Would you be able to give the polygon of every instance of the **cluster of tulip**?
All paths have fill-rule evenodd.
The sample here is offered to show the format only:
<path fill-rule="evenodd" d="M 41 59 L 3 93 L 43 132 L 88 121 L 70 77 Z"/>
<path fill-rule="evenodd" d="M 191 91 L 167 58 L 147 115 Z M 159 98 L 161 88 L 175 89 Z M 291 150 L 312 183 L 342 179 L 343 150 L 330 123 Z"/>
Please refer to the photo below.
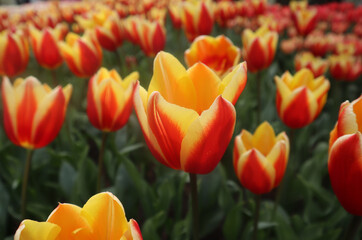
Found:
<path fill-rule="evenodd" d="M 126 125 L 134 108 L 146 144 L 150 151 L 159 162 L 167 167 L 189 173 L 192 187 L 193 201 L 197 201 L 197 189 L 196 174 L 207 174 L 213 171 L 222 159 L 233 136 L 237 119 L 235 106 L 247 83 L 248 71 L 256 76 L 258 87 L 258 113 L 261 108 L 261 100 L 260 73 L 271 66 L 277 54 L 278 40 L 282 37 L 281 48 L 284 53 L 290 54 L 299 51 L 295 56 L 295 74 L 287 71 L 280 76 L 275 76 L 275 101 L 276 111 L 283 124 L 292 129 L 303 128 L 317 119 L 326 103 L 331 83 L 325 76 L 327 69 L 335 80 L 354 81 L 361 77 L 362 71 L 361 51 L 362 22 L 358 15 L 362 13 L 362 7 L 355 8 L 349 3 L 310 6 L 305 2 L 292 2 L 289 7 L 270 5 L 264 0 L 247 0 L 243 2 L 221 1 L 215 3 L 210 0 L 194 1 L 114 1 L 109 0 L 91 4 L 87 2 L 68 4 L 51 3 L 41 10 L 23 9 L 21 15 L 0 8 L 0 74 L 4 76 L 1 89 L 4 129 L 9 139 L 15 144 L 31 151 L 46 146 L 55 139 L 62 127 L 73 89 L 72 85 L 51 87 L 33 77 L 9 79 L 24 72 L 30 59 L 29 44 L 39 65 L 54 72 L 65 61 L 70 71 L 79 78 L 89 79 L 88 85 L 86 113 L 91 124 L 104 133 L 99 156 L 98 193 L 101 189 L 103 152 L 107 134 L 118 130 Z M 81 208 L 71 204 L 60 204 L 49 216 L 46 222 L 22 221 L 14 238 L 21 240 L 44 239 L 142 239 L 140 228 L 135 220 L 127 221 L 122 204 L 113 194 L 104 192 L 95 195 Z M 285 131 L 277 135 L 269 121 L 260 121 L 260 112 L 254 134 L 243 128 L 234 140 L 233 155 L 234 171 L 242 186 L 258 196 L 270 192 L 281 184 L 286 171 L 290 152 L 294 150 Z M 342 206 L 353 215 L 362 215 L 362 192 L 358 183 L 362 183 L 362 96 L 352 102 L 344 102 L 341 106 L 337 123 L 330 134 L 328 166 L 332 187 Z M 109 70 L 102 66 L 103 50 L 116 53 L 125 40 L 140 46 L 145 55 L 154 58 L 152 77 L 148 87 L 141 86 L 139 72 L 133 72 L 123 79 L 115 69 Z M 187 39 L 192 44 L 183 52 L 187 69 L 173 54 L 162 51 L 166 44 L 166 14 L 168 10 L 174 29 L 183 28 Z M 214 19 L 220 26 L 234 30 L 238 33 L 242 29 L 240 50 L 226 35 L 210 36 L 214 26 Z M 27 160 L 24 174 L 22 198 L 22 218 L 26 213 L 26 195 L 31 153 Z M 193 217 L 194 236 L 197 240 L 197 208 Z M 258 208 L 255 214 L 254 236 L 256 240 Z M 354 35 L 343 35 L 352 24 Z M 330 25 L 333 33 L 324 33 Z M 330 17 L 329 11 L 335 12 L 337 16 Z M 284 40 L 284 31 L 290 38 Z"/>

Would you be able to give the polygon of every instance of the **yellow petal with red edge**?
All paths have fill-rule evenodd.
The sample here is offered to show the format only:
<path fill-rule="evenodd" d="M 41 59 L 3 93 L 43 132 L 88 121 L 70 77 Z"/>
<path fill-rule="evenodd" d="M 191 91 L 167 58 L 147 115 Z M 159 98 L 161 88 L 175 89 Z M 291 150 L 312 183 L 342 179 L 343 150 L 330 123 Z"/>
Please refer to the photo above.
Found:
<path fill-rule="evenodd" d="M 354 111 L 353 106 L 353 101 L 352 104 L 350 104 L 343 108 L 343 111 L 341 108 L 341 113 L 339 117 L 337 127 L 339 136 L 347 134 L 351 134 L 357 132 L 358 130 L 357 117 Z"/>
<path fill-rule="evenodd" d="M 15 96 L 18 104 L 21 102 L 24 96 L 25 90 L 26 88 L 30 88 L 29 90 L 33 92 L 34 92 L 35 100 L 38 103 L 42 100 L 47 93 L 45 89 L 41 83 L 35 77 L 31 76 L 28 76 L 23 82 L 20 78 L 17 82 L 17 84 L 13 84 L 15 85 L 14 90 L 15 88 Z"/>
<path fill-rule="evenodd" d="M 75 205 L 71 204 L 59 204 L 57 208 L 48 216 L 47 222 L 53 223 L 59 226 L 61 230 L 57 238 L 60 239 L 75 240 L 74 232 L 81 228 L 83 228 L 89 232 L 91 231 L 87 222 L 82 218 L 80 214 L 81 212 L 81 208 Z"/>
<path fill-rule="evenodd" d="M 6 76 L 4 76 L 2 84 L 2 92 L 3 96 L 5 99 L 7 107 L 7 111 L 9 112 L 9 116 L 12 124 L 12 132 L 16 134 L 17 136 L 17 119 L 16 117 L 17 113 L 16 111 L 17 107 L 17 103 L 14 89 L 10 82 L 9 78 Z"/>
<path fill-rule="evenodd" d="M 167 161 L 172 168 L 179 169 L 180 167 L 180 156 L 181 144 L 189 127 L 194 120 L 200 116 L 194 110 L 186 108 L 167 102 L 159 92 L 153 92 L 149 99 L 147 111 L 147 116 L 149 125 L 157 140 Z"/>
<path fill-rule="evenodd" d="M 285 144 L 287 152 L 286 151 L 287 155 L 288 156 L 289 156 L 290 148 L 290 144 L 289 139 L 286 133 L 284 132 L 282 132 L 278 134 L 275 140 L 277 141 L 275 142 L 284 141 L 285 141 Z"/>
<path fill-rule="evenodd" d="M 71 95 L 72 95 L 73 87 L 71 84 L 67 84 L 63 89 L 63 91 L 66 101 L 66 105 L 68 105 Z"/>
<path fill-rule="evenodd" d="M 275 78 L 276 85 L 277 87 L 277 91 L 279 92 L 282 99 L 282 101 L 286 99 L 290 96 L 291 92 L 291 91 L 288 86 L 283 80 L 283 77 L 285 80 L 285 78 L 284 74 L 281 78 L 277 76 Z M 288 73 L 285 73 L 290 75 L 289 71 Z"/>
<path fill-rule="evenodd" d="M 257 149 L 265 156 L 267 156 L 275 144 L 275 133 L 272 127 L 269 123 L 265 121 L 260 125 L 259 125 L 254 134 L 252 139 L 253 147 Z"/>
<path fill-rule="evenodd" d="M 187 72 L 193 84 L 196 91 L 197 102 L 195 110 L 200 114 L 203 111 L 209 108 L 219 94 L 218 93 L 218 87 L 220 83 L 220 79 L 215 73 L 215 72 L 204 64 L 200 62 L 198 62 L 188 69 Z"/>
<path fill-rule="evenodd" d="M 125 78 L 124 79 L 121 83 L 122 87 L 126 89 L 127 88 L 131 85 L 133 85 L 130 83 L 137 82 L 135 81 L 139 80 L 139 73 L 137 72 L 133 72 L 130 74 Z"/>
<path fill-rule="evenodd" d="M 330 87 L 330 84 L 328 80 L 323 77 L 325 76 L 322 76 L 315 79 L 317 87 L 313 90 L 313 94 L 315 98 L 315 99 L 319 99 L 321 96 L 325 95 L 328 91 Z"/>
<path fill-rule="evenodd" d="M 181 149 L 181 168 L 187 172 L 201 174 L 206 174 L 213 170 L 221 159 L 230 141 L 234 130 L 236 114 L 233 105 L 228 101 L 219 96 L 210 107 L 209 109 L 202 112 L 201 116 L 195 119 L 190 126 L 182 142 Z"/>
<path fill-rule="evenodd" d="M 253 149 L 253 135 L 249 132 L 248 131 L 243 129 L 240 136 L 241 138 L 241 139 L 243 146 L 243 153 L 251 149 L 252 147 Z"/>
<path fill-rule="evenodd" d="M 292 81 L 289 86 L 290 89 L 295 89 L 301 86 L 308 86 L 313 83 L 314 76 L 312 72 L 308 69 L 304 68 L 296 73 L 294 76 Z"/>
<path fill-rule="evenodd" d="M 83 207 L 81 211 L 81 216 L 87 221 L 94 233 L 97 237 L 97 239 L 120 239 L 125 232 L 126 232 L 128 228 L 128 224 L 123 207 L 119 200 L 110 192 L 104 192 L 95 195 L 89 199 Z"/>
<path fill-rule="evenodd" d="M 356 120 L 358 127 L 358 129 L 361 133 L 362 131 L 362 94 L 359 98 L 353 101 L 353 110 L 356 115 Z"/>
<path fill-rule="evenodd" d="M 155 136 L 151 130 L 149 125 L 147 116 L 146 112 L 147 102 L 147 93 L 145 89 L 141 86 L 140 87 L 139 82 L 137 82 L 137 85 L 135 90 L 134 99 L 134 105 L 135 111 L 141 127 L 146 142 L 150 150 L 157 160 L 166 165 L 167 165 L 167 162 L 165 157 Z"/>
<path fill-rule="evenodd" d="M 273 188 L 278 186 L 280 183 L 284 175 L 286 168 L 288 160 L 288 146 L 286 146 L 290 144 L 283 140 L 281 140 L 276 143 L 268 154 L 267 159 L 274 168 L 275 170 L 275 181 L 273 184 Z"/>
<path fill-rule="evenodd" d="M 47 222 L 38 222 L 30 220 L 25 220 L 21 222 L 21 223 L 14 236 L 14 240 L 55 240 L 61 230 L 61 228 L 55 224 Z"/>
<path fill-rule="evenodd" d="M 236 66 L 233 70 L 233 71 L 226 75 L 223 79 L 219 86 L 219 94 L 222 94 L 223 98 L 224 98 L 229 101 L 233 104 L 235 105 L 241 93 L 244 89 L 247 81 L 247 66 L 246 62 L 243 62 Z"/>
<path fill-rule="evenodd" d="M 149 86 L 148 91 L 148 96 L 150 96 L 152 92 L 157 91 L 169 102 L 184 107 L 195 109 L 196 99 L 196 93 L 192 81 L 187 74 L 186 70 L 176 58 L 170 54 L 165 52 L 160 51 L 156 56 L 154 62 L 154 73 Z"/>
<path fill-rule="evenodd" d="M 133 219 L 132 218 L 129 222 L 129 228 L 127 232 L 122 236 L 121 240 L 140 240 L 144 239 L 142 237 L 141 231 L 140 231 L 138 223 Z"/>

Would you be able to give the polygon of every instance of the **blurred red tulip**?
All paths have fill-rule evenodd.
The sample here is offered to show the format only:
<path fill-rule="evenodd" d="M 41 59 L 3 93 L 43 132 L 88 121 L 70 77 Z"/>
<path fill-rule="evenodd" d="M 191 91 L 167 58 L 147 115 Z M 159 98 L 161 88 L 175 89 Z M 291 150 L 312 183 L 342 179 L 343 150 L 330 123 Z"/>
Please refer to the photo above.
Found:
<path fill-rule="evenodd" d="M 297 72 L 303 68 L 306 68 L 312 71 L 314 77 L 318 77 L 324 74 L 326 71 L 328 67 L 328 62 L 318 57 L 314 57 L 312 53 L 308 52 L 302 52 L 304 53 L 300 53 L 295 56 L 295 68 Z"/>
<path fill-rule="evenodd" d="M 362 64 L 361 60 L 353 56 L 349 55 L 333 55 L 329 57 L 330 68 L 329 69 L 331 74 L 334 79 L 344 81 L 355 81 L 362 73 Z"/>

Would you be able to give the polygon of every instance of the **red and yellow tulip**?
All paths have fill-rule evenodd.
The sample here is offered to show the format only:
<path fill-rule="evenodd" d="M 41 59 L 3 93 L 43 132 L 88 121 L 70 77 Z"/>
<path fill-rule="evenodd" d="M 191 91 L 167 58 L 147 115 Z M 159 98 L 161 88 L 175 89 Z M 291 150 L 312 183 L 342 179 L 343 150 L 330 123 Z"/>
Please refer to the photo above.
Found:
<path fill-rule="evenodd" d="M 102 59 L 102 51 L 100 46 L 97 40 L 94 35 L 94 33 L 90 31 L 86 31 L 82 37 L 78 35 L 73 33 L 69 33 L 66 37 L 66 41 L 60 43 L 61 51 L 64 58 L 69 68 L 76 76 L 81 77 L 89 77 L 93 75 L 98 70 L 101 65 Z"/>
<path fill-rule="evenodd" d="M 278 114 L 284 124 L 291 128 L 300 128 L 309 124 L 317 118 L 326 102 L 327 97 L 327 93 L 330 87 L 329 81 L 323 76 L 314 79 L 313 73 L 308 69 L 302 69 L 293 76 L 287 71 L 281 77 L 277 76 L 275 78 L 277 88 L 276 101 L 276 106 Z"/>
<path fill-rule="evenodd" d="M 199 1 L 195 0 L 190 0 L 182 3 L 181 12 L 181 19 L 183 26 L 187 38 L 191 43 L 198 35 L 209 35 L 212 31 L 213 26 L 214 22 L 214 15 L 212 3 L 210 0 L 203 0 Z"/>
<path fill-rule="evenodd" d="M 312 71 L 314 77 L 318 77 L 324 74 L 326 71 L 328 67 L 328 62 L 325 60 L 319 57 L 314 57 L 312 53 L 308 52 L 302 52 L 304 53 L 297 54 L 295 57 L 295 68 L 297 72 L 303 68 L 306 68 Z"/>
<path fill-rule="evenodd" d="M 35 77 L 29 77 L 25 79 L 18 78 L 12 85 L 7 77 L 4 77 L 2 84 L 2 97 L 4 113 L 4 128 L 7 135 L 14 144 L 30 149 L 40 148 L 50 143 L 56 137 L 62 126 L 64 119 L 66 110 L 72 91 L 72 85 L 68 84 L 65 88 L 59 86 L 52 90 L 47 84 L 42 85 Z"/>
<path fill-rule="evenodd" d="M 255 194 L 262 194 L 270 192 L 271 190 L 279 185 L 284 175 L 288 161 L 289 155 L 289 139 L 284 131 L 276 136 L 272 126 L 267 122 L 263 122 L 255 131 L 254 135 L 246 130 L 242 130 L 240 134 L 235 139 L 234 144 L 233 161 L 234 169 L 238 178 L 243 186 Z"/>
<path fill-rule="evenodd" d="M 25 70 L 27 66 L 29 59 L 29 47 L 24 33 L 21 29 L 14 32 L 5 30 L 0 33 L 0 75 L 6 75 L 11 77 L 19 74 Z"/>
<path fill-rule="evenodd" d="M 63 59 L 58 46 L 58 42 L 62 40 L 63 35 L 62 25 L 57 25 L 57 27 L 53 29 L 51 28 L 46 28 L 40 31 L 34 27 L 29 27 L 30 37 L 30 42 L 36 59 L 40 65 L 46 68 L 50 69 L 54 69 L 61 65 L 63 61 Z"/>
<path fill-rule="evenodd" d="M 202 63 L 197 63 L 187 70 L 181 64 L 177 59 L 170 54 L 161 51 L 154 60 L 154 73 L 147 91 L 139 86 L 134 98 L 135 109 L 147 144 L 152 153 L 159 162 L 171 168 L 197 174 L 206 174 L 213 170 L 221 159 L 232 136 L 235 123 L 235 111 L 234 106 L 246 83 L 246 62 L 242 63 L 235 67 L 233 71 L 227 75 L 221 80 L 212 70 Z"/>
<path fill-rule="evenodd" d="M 102 67 L 91 79 L 89 82 L 87 98 L 87 112 L 90 122 L 97 128 L 103 131 L 115 131 L 126 125 L 133 108 L 133 99 L 136 82 L 140 76 L 136 71 L 122 80 L 118 73 L 114 70 L 109 71 Z"/>
<path fill-rule="evenodd" d="M 159 51 L 163 50 L 166 42 L 166 32 L 165 28 L 161 22 L 159 21 L 154 21 L 152 22 L 144 19 L 140 19 L 137 23 L 137 29 L 139 38 L 139 42 L 140 46 L 144 52 L 147 56 L 155 56 Z"/>
<path fill-rule="evenodd" d="M 329 38 L 323 35 L 315 34 L 309 34 L 305 41 L 305 46 L 307 49 L 313 53 L 313 55 L 322 57 L 326 55 L 326 54 L 330 49 L 330 42 Z"/>
<path fill-rule="evenodd" d="M 168 7 L 169 14 L 172 21 L 173 27 L 177 29 L 179 29 L 182 27 L 181 16 L 181 6 L 182 2 L 180 1 L 173 1 L 172 3 L 171 1 Z"/>
<path fill-rule="evenodd" d="M 348 100 L 342 104 L 340 108 L 338 120 L 334 128 L 331 132 L 329 146 L 330 147 L 328 165 L 329 175 L 333 190 L 344 209 L 350 213 L 355 215 L 362 216 L 362 207 L 361 203 L 362 199 L 362 191 L 361 187 L 362 179 L 362 102 L 362 96 L 350 103 Z"/>
<path fill-rule="evenodd" d="M 211 36 L 200 36 L 195 39 L 191 45 L 189 49 L 186 50 L 184 55 L 186 64 L 190 67 L 196 63 L 200 61 L 212 69 L 220 76 L 222 76 L 238 64 L 241 55 L 240 53 L 240 49 L 233 44 L 230 39 L 224 36 L 225 35 L 221 35 L 215 38 Z"/>
<path fill-rule="evenodd" d="M 105 192 L 92 196 L 82 208 L 72 204 L 63 204 L 59 203 L 58 207 L 51 213 L 46 222 L 39 222 L 31 220 L 23 220 L 15 233 L 14 240 L 68 240 L 72 239 L 77 240 L 103 239 L 116 240 L 142 240 L 142 236 L 138 225 L 136 221 L 132 219 L 127 222 L 123 206 L 116 196 L 108 192 Z"/>
<path fill-rule="evenodd" d="M 313 8 L 308 8 L 304 9 L 300 9 L 292 12 L 292 18 L 294 22 L 295 26 L 297 30 L 300 35 L 305 36 L 309 34 L 315 27 L 317 20 L 317 10 Z"/>
<path fill-rule="evenodd" d="M 256 72 L 269 67 L 272 62 L 274 58 L 278 40 L 278 36 L 277 32 L 271 31 L 265 26 L 261 26 L 255 33 L 249 29 L 244 30 L 242 36 L 243 52 L 244 58 L 248 65 L 248 69 L 252 72 Z"/>
<path fill-rule="evenodd" d="M 362 62 L 357 58 L 353 56 L 349 55 L 333 55 L 329 57 L 330 69 L 329 69 L 331 74 L 334 79 L 344 81 L 355 81 L 362 73 Z"/>

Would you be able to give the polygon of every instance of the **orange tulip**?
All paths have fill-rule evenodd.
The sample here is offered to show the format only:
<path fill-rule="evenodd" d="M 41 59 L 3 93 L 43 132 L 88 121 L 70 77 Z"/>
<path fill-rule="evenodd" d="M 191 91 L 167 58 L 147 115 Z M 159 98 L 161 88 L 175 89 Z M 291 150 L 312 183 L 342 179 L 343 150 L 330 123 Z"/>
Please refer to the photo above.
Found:
<path fill-rule="evenodd" d="M 24 32 L 20 30 L 13 32 L 5 30 L 0 33 L 0 75 L 14 76 L 19 74 L 25 70 L 27 66 L 29 59 L 29 50 L 28 43 L 25 36 Z"/>
<path fill-rule="evenodd" d="M 295 26 L 297 30 L 300 35 L 305 36 L 309 34 L 315 27 L 317 19 L 317 10 L 313 8 L 310 8 L 306 9 L 300 9 L 292 12 L 292 18 L 294 22 Z"/>
<path fill-rule="evenodd" d="M 362 73 L 362 64 L 360 60 L 353 56 L 349 55 L 333 55 L 329 57 L 330 68 L 330 72 L 333 78 L 337 80 L 346 81 L 355 81 Z"/>
<path fill-rule="evenodd" d="M 139 42 L 140 46 L 144 52 L 147 56 L 155 56 L 159 51 L 163 50 L 166 42 L 166 32 L 165 28 L 161 22 L 159 21 L 155 21 L 151 22 L 149 21 L 144 19 L 140 19 L 137 23 L 137 29 L 139 38 Z"/>
<path fill-rule="evenodd" d="M 232 136 L 235 123 L 235 110 L 233 106 L 246 85 L 246 62 L 242 63 L 235 67 L 233 71 L 227 75 L 221 80 L 212 70 L 202 63 L 197 63 L 187 70 L 183 67 L 177 59 L 168 53 L 160 52 L 154 60 L 154 73 L 147 91 L 139 86 L 134 98 L 135 109 L 147 144 L 157 160 L 170 168 L 182 170 L 189 173 L 206 174 L 214 169 L 223 155 Z"/>
<path fill-rule="evenodd" d="M 327 93 L 330 87 L 329 81 L 323 76 L 314 79 L 313 73 L 308 69 L 302 69 L 293 76 L 287 71 L 280 77 L 276 76 L 275 80 L 277 88 L 276 101 L 276 106 L 278 114 L 284 124 L 291 128 L 300 128 L 306 126 L 317 118 L 326 102 L 327 97 Z"/>
<path fill-rule="evenodd" d="M 285 132 L 281 132 L 277 137 L 272 127 L 268 122 L 263 122 L 255 131 L 254 135 L 244 129 L 235 139 L 234 146 L 233 159 L 234 169 L 238 178 L 243 186 L 255 194 L 262 194 L 270 192 L 271 190 L 279 185 L 284 175 L 288 161 L 289 155 L 289 140 Z"/>
<path fill-rule="evenodd" d="M 20 78 L 15 81 L 13 86 L 7 77 L 4 77 L 2 84 L 2 95 L 4 114 L 4 128 L 7 135 L 14 144 L 30 149 L 40 148 L 50 143 L 57 135 L 61 128 L 63 123 L 68 102 L 72 92 L 72 85 L 68 84 L 65 88 L 57 87 L 53 90 L 46 84 L 42 85 L 35 77 L 29 77 L 24 80 Z"/>
<path fill-rule="evenodd" d="M 50 69 L 54 69 L 61 65 L 63 61 L 58 45 L 58 41 L 62 40 L 62 25 L 57 25 L 56 29 L 46 28 L 41 31 L 32 26 L 29 28 L 30 32 L 30 42 L 35 56 L 39 64 L 44 67 Z"/>
<path fill-rule="evenodd" d="M 31 220 L 23 220 L 15 233 L 14 240 L 94 240 L 99 239 L 120 240 L 142 240 L 142 236 L 138 225 L 136 221 L 132 219 L 128 222 L 126 218 L 123 206 L 116 196 L 108 192 L 105 192 L 92 196 L 82 208 L 71 204 L 59 204 L 57 208 L 51 213 L 46 222 L 38 222 Z"/>
<path fill-rule="evenodd" d="M 90 31 L 86 31 L 82 37 L 79 36 L 73 33 L 69 33 L 66 37 L 66 42 L 61 42 L 60 45 L 62 54 L 69 68 L 76 76 L 81 77 L 89 77 L 93 75 L 97 71 L 101 65 L 102 59 L 102 51 L 100 46 L 97 40 L 94 35 L 94 33 Z"/>
<path fill-rule="evenodd" d="M 207 0 L 198 1 L 195 0 L 191 1 L 184 2 L 181 8 L 181 19 L 186 35 L 187 39 L 191 42 L 199 35 L 209 35 L 212 31 L 213 26 L 214 22 L 214 15 L 211 1 Z"/>
<path fill-rule="evenodd" d="M 318 77 L 322 75 L 327 71 L 328 65 L 327 61 L 322 59 L 318 57 L 314 57 L 312 53 L 308 52 L 302 52 L 304 53 L 297 54 L 295 57 L 295 68 L 297 72 L 303 68 L 307 68 L 313 72 L 314 77 Z"/>
<path fill-rule="evenodd" d="M 362 199 L 362 191 L 361 187 L 362 179 L 362 111 L 362 96 L 351 103 L 347 101 L 342 104 L 340 108 L 337 124 L 330 134 L 330 139 L 329 148 L 330 146 L 328 165 L 329 175 L 333 190 L 342 206 L 349 212 L 355 215 L 362 216 L 362 207 L 361 203 Z"/>
<path fill-rule="evenodd" d="M 278 40 L 278 36 L 277 32 L 271 31 L 265 26 L 261 26 L 255 33 L 248 29 L 244 30 L 242 37 L 243 50 L 244 58 L 248 65 L 248 69 L 252 72 L 256 72 L 269 67 L 272 62 L 274 58 Z"/>
<path fill-rule="evenodd" d="M 132 73 L 123 80 L 115 70 L 108 71 L 107 69 L 101 68 L 91 79 L 89 82 L 87 98 L 87 112 L 90 122 L 97 128 L 103 131 L 116 131 L 126 124 L 132 111 L 133 105 L 133 97 L 136 84 L 135 84 L 139 77 L 137 72 Z"/>
<path fill-rule="evenodd" d="M 195 39 L 191 45 L 189 49 L 186 50 L 184 55 L 186 64 L 190 67 L 196 63 L 200 61 L 212 69 L 220 76 L 222 76 L 230 70 L 237 65 L 240 59 L 240 49 L 235 46 L 228 38 L 223 35 L 221 35 L 215 38 L 210 36 L 200 36 Z"/>

